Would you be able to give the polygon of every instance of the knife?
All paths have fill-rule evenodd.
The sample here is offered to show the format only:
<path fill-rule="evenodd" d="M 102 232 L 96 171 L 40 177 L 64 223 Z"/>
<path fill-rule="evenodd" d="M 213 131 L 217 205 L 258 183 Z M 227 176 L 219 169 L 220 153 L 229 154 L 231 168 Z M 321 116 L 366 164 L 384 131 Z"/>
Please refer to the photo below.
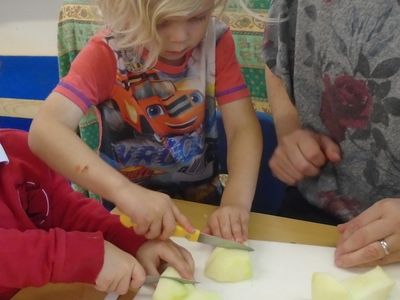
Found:
<path fill-rule="evenodd" d="M 161 275 L 162 276 L 159 276 L 147 275 L 145 281 L 144 280 L 144 285 L 152 285 L 158 283 L 159 280 L 162 279 L 170 279 L 178 282 L 182 284 L 195 284 L 199 283 L 198 281 L 181 278 L 174 277 Z"/>
<path fill-rule="evenodd" d="M 173 235 L 177 237 L 182 237 L 190 241 L 196 241 L 202 243 L 208 244 L 213 246 L 231 249 L 236 249 L 250 251 L 254 251 L 254 249 L 246 245 L 233 241 L 214 236 L 202 233 L 197 229 L 192 233 L 187 232 L 184 228 L 177 224 Z M 117 212 L 120 218 L 120 222 L 127 228 L 134 227 L 136 226 L 127 215 L 120 213 L 122 212 Z"/>

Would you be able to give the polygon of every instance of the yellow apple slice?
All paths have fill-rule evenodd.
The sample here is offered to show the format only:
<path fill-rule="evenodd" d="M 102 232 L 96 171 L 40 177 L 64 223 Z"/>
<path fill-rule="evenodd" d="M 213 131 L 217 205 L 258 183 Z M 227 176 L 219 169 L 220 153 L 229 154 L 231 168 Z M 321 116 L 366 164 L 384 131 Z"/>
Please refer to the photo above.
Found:
<path fill-rule="evenodd" d="M 312 300 L 351 300 L 349 293 L 346 287 L 329 274 L 320 272 L 315 272 L 312 276 Z"/>
<path fill-rule="evenodd" d="M 183 284 L 177 281 L 171 279 L 165 278 L 161 278 L 158 283 L 153 296 L 153 300 L 182 300 L 188 295 L 190 290 L 194 289 L 194 286 L 189 284 Z M 182 277 L 179 274 L 175 269 L 171 267 L 167 267 L 167 269 L 161 274 L 164 276 L 180 278 Z"/>
<path fill-rule="evenodd" d="M 363 274 L 352 277 L 343 281 L 343 283 L 347 288 L 351 294 L 352 300 L 387 300 L 395 284 L 394 280 L 389 277 L 384 271 L 381 267 L 377 266 L 376 268 Z"/>
<path fill-rule="evenodd" d="M 249 279 L 252 277 L 252 267 L 251 258 L 249 252 L 245 250 L 229 249 L 216 247 L 208 259 L 205 269 L 205 275 L 209 278 L 214 280 L 218 282 L 237 282 Z"/>
<path fill-rule="evenodd" d="M 210 291 L 203 290 L 195 288 L 189 294 L 184 300 L 222 300 L 221 296 L 218 293 Z"/>

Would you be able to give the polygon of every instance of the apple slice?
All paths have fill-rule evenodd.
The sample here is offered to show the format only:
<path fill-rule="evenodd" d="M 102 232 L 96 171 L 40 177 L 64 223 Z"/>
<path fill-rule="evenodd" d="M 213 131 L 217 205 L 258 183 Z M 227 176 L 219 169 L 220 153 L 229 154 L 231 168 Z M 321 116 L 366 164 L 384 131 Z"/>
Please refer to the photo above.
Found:
<path fill-rule="evenodd" d="M 352 277 L 343 281 L 343 283 L 347 288 L 351 294 L 352 300 L 387 300 L 395 284 L 394 280 L 389 277 L 384 271 L 381 267 L 377 266 L 376 268 L 363 274 Z"/>
<path fill-rule="evenodd" d="M 203 290 L 195 288 L 189 294 L 184 300 L 222 300 L 221 296 L 218 293 L 210 291 Z"/>
<path fill-rule="evenodd" d="M 222 300 L 222 298 L 215 292 L 198 289 L 192 284 L 183 284 L 177 281 L 171 279 L 165 278 L 161 278 L 158 283 L 155 291 L 153 295 L 153 300 Z M 171 277 L 177 278 L 181 278 L 178 272 L 172 267 L 168 267 L 161 275 Z"/>
<path fill-rule="evenodd" d="M 205 269 L 205 275 L 209 278 L 214 280 L 218 282 L 237 282 L 249 279 L 252 277 L 252 267 L 251 258 L 249 252 L 245 250 L 229 249 L 216 247 L 208 259 Z"/>
<path fill-rule="evenodd" d="M 320 272 L 315 272 L 312 276 L 312 300 L 351 300 L 348 289 L 341 283 L 329 274 Z"/>
<path fill-rule="evenodd" d="M 188 295 L 190 290 L 194 289 L 194 286 L 189 284 L 183 284 L 177 281 L 170 279 L 165 278 L 161 278 L 158 283 L 153 296 L 153 300 L 182 300 Z M 181 278 L 179 274 L 175 269 L 171 267 L 167 267 L 167 269 L 161 275 L 172 277 Z"/>
<path fill-rule="evenodd" d="M 340 282 L 327 273 L 313 273 L 312 280 L 312 300 L 387 300 L 395 284 L 395 283 L 384 271 L 381 267 L 378 266 L 372 270 L 362 274 L 353 276 Z"/>

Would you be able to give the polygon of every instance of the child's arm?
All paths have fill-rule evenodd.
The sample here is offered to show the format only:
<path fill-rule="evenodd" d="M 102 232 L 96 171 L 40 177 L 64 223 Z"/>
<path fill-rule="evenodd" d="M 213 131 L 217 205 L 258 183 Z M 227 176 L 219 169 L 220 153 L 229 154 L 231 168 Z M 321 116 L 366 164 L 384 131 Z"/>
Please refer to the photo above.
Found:
<path fill-rule="evenodd" d="M 135 229 L 137 233 L 144 234 L 149 238 L 159 237 L 166 240 L 173 232 L 176 220 L 191 231 L 190 223 L 180 212 L 167 195 L 149 190 L 132 183 L 121 174 L 106 163 L 74 133 L 83 114 L 79 107 L 60 94 L 52 93 L 44 103 L 41 109 L 33 121 L 29 135 L 29 144 L 33 152 L 35 153 L 53 168 L 73 181 L 111 201 L 134 220 L 138 225 Z"/>
<path fill-rule="evenodd" d="M 340 162 L 340 148 L 332 139 L 325 135 L 313 132 L 311 130 L 303 129 L 300 123 L 297 110 L 291 101 L 288 95 L 283 81 L 275 75 L 266 66 L 266 75 L 267 87 L 269 95 L 269 103 L 271 104 L 272 112 L 277 133 L 278 145 L 269 163 L 271 169 L 275 176 L 284 182 L 290 185 L 294 185 L 306 177 L 318 175 L 320 169 L 327 161 Z"/>
<path fill-rule="evenodd" d="M 228 179 L 221 201 L 221 207 L 211 215 L 208 224 L 208 229 L 214 234 L 229 239 L 234 239 L 238 241 L 243 241 L 247 240 L 249 215 L 256 186 L 259 167 L 262 149 L 262 136 L 259 122 L 254 111 L 250 98 L 246 98 L 225 104 L 220 107 L 222 114 L 224 126 L 227 138 L 227 145 L 228 151 L 227 155 Z"/>

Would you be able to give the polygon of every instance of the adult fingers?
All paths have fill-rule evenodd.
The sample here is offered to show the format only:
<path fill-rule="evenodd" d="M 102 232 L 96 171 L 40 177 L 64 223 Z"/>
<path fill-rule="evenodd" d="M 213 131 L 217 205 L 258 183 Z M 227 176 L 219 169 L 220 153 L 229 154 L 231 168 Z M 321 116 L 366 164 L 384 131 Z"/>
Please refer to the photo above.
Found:
<path fill-rule="evenodd" d="M 321 148 L 320 143 L 320 137 L 316 134 L 311 132 L 307 132 L 310 134 L 305 136 L 299 141 L 297 145 L 301 154 L 305 159 L 308 163 L 308 164 L 301 165 L 298 167 L 303 167 L 305 171 L 301 172 L 309 176 L 314 176 L 318 174 L 319 168 L 323 166 L 326 162 L 326 158 L 324 153 Z"/>
<path fill-rule="evenodd" d="M 380 240 L 392 234 L 392 229 L 389 220 L 379 219 L 375 221 L 364 226 L 360 228 L 352 234 L 349 238 L 340 240 L 337 246 L 336 255 L 340 255 L 345 253 L 349 253 L 367 246 L 375 241 Z"/>
<path fill-rule="evenodd" d="M 382 209 L 381 205 L 382 205 L 381 201 L 376 203 L 366 210 L 359 215 L 348 222 L 339 226 L 339 230 L 342 234 L 341 240 L 346 240 L 356 232 L 368 224 L 372 223 L 382 217 Z"/>
<path fill-rule="evenodd" d="M 269 162 L 269 166 L 275 176 L 282 181 L 289 185 L 295 185 L 299 181 L 305 177 L 299 172 L 296 169 L 292 164 L 287 157 L 285 153 L 281 148 L 277 148 Z"/>
<path fill-rule="evenodd" d="M 392 235 L 384 239 L 388 244 L 391 249 L 388 256 L 383 247 L 379 241 L 375 241 L 369 244 L 362 248 L 352 252 L 343 254 L 335 257 L 335 262 L 337 266 L 342 267 L 350 267 L 368 265 L 384 262 L 393 262 L 400 258 L 399 252 L 400 248 L 400 242 L 399 238 L 394 235 Z"/>
<path fill-rule="evenodd" d="M 321 166 L 325 160 L 324 156 L 320 150 L 318 145 L 316 150 L 315 145 L 317 144 L 306 140 L 296 146 L 298 146 L 298 150 L 293 152 L 289 159 L 294 168 L 304 176 L 312 177 L 318 174 Z"/>
<path fill-rule="evenodd" d="M 324 135 L 320 135 L 320 146 L 328 160 L 334 163 L 336 163 L 340 162 L 341 158 L 341 150 L 338 144 L 333 141 L 330 137 Z"/>

